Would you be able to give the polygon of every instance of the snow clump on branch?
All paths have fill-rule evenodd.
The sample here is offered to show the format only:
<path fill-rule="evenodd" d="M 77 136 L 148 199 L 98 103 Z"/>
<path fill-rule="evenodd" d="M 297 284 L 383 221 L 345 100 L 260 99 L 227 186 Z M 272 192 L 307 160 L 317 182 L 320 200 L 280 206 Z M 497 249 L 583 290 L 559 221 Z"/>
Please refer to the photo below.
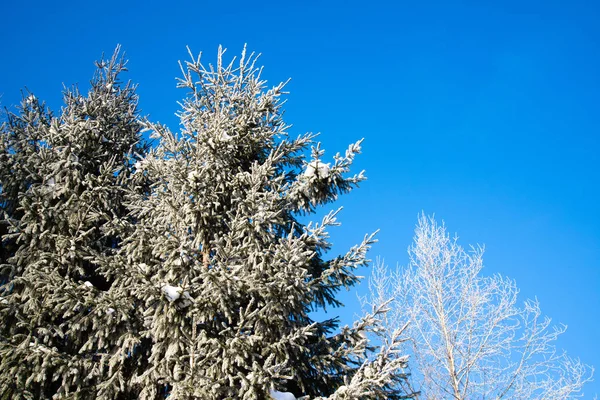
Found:
<path fill-rule="evenodd" d="M 317 160 L 310 162 L 307 167 L 304 173 L 304 176 L 309 178 L 315 176 L 322 179 L 328 178 L 330 174 L 330 163 L 323 163 Z"/>

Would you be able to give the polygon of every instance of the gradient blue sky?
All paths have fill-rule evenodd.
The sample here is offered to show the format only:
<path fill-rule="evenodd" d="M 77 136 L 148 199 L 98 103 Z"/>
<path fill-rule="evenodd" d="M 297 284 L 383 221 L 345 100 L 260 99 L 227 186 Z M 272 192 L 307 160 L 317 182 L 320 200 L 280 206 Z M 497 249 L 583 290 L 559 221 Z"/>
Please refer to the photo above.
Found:
<path fill-rule="evenodd" d="M 7 107 L 17 103 L 24 85 L 57 109 L 63 84 L 79 83 L 85 89 L 93 71 L 93 62 L 121 42 L 130 60 L 128 77 L 139 84 L 142 112 L 177 129 L 176 103 L 185 93 L 175 88 L 175 77 L 179 75 L 177 60 L 187 58 L 186 45 L 205 54 L 205 61 L 214 61 L 218 44 L 224 44 L 230 56 L 239 54 L 244 43 L 261 54 L 266 77 L 272 85 L 291 76 L 287 121 L 294 124 L 292 132 L 319 131 L 328 156 L 344 150 L 348 143 L 364 137 L 364 153 L 357 162 L 357 169 L 366 169 L 369 179 L 361 188 L 341 200 L 343 226 L 331 232 L 338 252 L 358 242 L 366 232 L 382 229 L 371 256 L 383 256 L 391 265 L 407 263 L 406 253 L 419 212 L 434 213 L 466 244 L 486 244 L 486 273 L 501 273 L 516 279 L 524 298 L 537 296 L 546 314 L 570 327 L 559 344 L 571 354 L 600 369 L 600 174 L 600 3 L 592 1 L 383 1 L 225 2 L 165 2 L 159 5 L 146 2 L 4 1 L 0 27 L 3 57 L 0 63 L 0 104 Z M 358 310 L 354 292 L 342 295 L 348 307 L 338 312 L 346 324 Z M 600 379 L 586 388 L 587 398 L 600 391 Z"/>

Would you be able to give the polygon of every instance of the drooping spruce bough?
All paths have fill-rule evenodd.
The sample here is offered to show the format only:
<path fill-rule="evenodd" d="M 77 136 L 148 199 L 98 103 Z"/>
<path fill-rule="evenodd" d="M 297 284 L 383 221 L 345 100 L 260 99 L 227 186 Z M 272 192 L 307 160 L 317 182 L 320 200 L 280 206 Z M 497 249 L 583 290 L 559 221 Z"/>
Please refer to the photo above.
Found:
<path fill-rule="evenodd" d="M 351 326 L 338 329 L 337 320 L 312 321 L 310 311 L 339 304 L 335 293 L 358 282 L 354 269 L 367 264 L 366 252 L 374 237 L 368 236 L 344 255 L 326 259 L 330 245 L 326 228 L 337 224 L 335 211 L 317 223 L 301 224 L 296 217 L 309 214 L 357 186 L 364 174 L 348 175 L 354 156 L 360 152 L 360 141 L 328 161 L 312 133 L 292 138 L 282 117 L 283 83 L 267 90 L 254 56 L 245 54 L 225 65 L 221 48 L 215 66 L 205 67 L 197 57 L 186 63 L 178 86 L 188 91 L 180 110 L 181 129 L 178 133 L 139 117 L 135 87 L 118 79 L 126 64 L 116 51 L 112 59 L 100 62 L 87 97 L 72 88 L 64 93 L 65 108 L 55 117 L 34 95 L 26 95 L 17 113 L 7 114 L 0 141 L 0 173 L 3 239 L 0 296 L 0 398 L 171 399 L 266 399 L 270 393 L 287 393 L 312 399 L 398 399 L 412 396 L 404 387 L 406 358 L 399 354 L 400 332 L 375 351 L 365 336 L 376 328 L 382 306 Z M 156 141 L 153 147 L 143 143 L 141 133 L 145 128 Z"/>

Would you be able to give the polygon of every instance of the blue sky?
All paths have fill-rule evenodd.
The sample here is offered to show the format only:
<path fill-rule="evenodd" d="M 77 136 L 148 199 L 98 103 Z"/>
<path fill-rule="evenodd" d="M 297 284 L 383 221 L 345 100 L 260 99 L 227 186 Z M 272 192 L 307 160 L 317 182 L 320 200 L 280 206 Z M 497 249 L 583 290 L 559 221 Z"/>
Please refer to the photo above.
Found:
<path fill-rule="evenodd" d="M 331 233 L 338 253 L 360 240 L 365 233 L 381 229 L 372 257 L 383 256 L 390 265 L 407 263 L 406 253 L 419 212 L 434 213 L 466 244 L 486 244 L 486 272 L 504 274 L 516 279 L 524 298 L 537 296 L 546 315 L 570 327 L 558 345 L 600 369 L 600 156 L 600 6 L 592 1 L 425 1 L 231 2 L 219 7 L 216 2 L 167 2 L 154 5 L 147 2 L 33 2 L 4 4 L 0 31 L 4 51 L 0 67 L 0 102 L 5 107 L 18 103 L 24 85 L 57 109 L 63 84 L 78 83 L 85 88 L 93 72 L 93 61 L 120 43 L 130 60 L 128 77 L 139 84 L 142 112 L 177 129 L 176 102 L 185 94 L 174 87 L 179 71 L 177 60 L 187 58 L 186 44 L 213 62 L 219 43 L 228 48 L 230 57 L 239 53 L 244 45 L 263 54 L 264 76 L 273 84 L 291 77 L 286 115 L 294 133 L 318 130 L 329 157 L 364 136 L 364 154 L 357 160 L 357 169 L 366 169 L 369 179 L 360 189 L 340 200 L 342 226 Z M 349 324 L 357 306 L 354 292 L 342 295 L 348 307 L 338 313 Z M 600 391 L 600 379 L 586 388 L 587 398 Z"/>

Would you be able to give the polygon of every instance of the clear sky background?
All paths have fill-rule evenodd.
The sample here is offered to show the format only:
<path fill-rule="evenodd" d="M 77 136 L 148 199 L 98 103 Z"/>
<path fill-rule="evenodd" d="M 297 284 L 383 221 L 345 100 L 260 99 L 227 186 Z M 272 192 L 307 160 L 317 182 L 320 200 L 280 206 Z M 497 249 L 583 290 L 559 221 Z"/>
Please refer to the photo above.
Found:
<path fill-rule="evenodd" d="M 142 112 L 177 129 L 177 103 L 186 93 L 175 88 L 175 77 L 179 75 L 178 60 L 187 58 L 186 44 L 195 52 L 204 51 L 204 60 L 214 62 L 218 45 L 223 43 L 231 57 L 238 54 L 246 42 L 249 49 L 263 54 L 264 76 L 272 85 L 291 76 L 286 120 L 294 125 L 291 132 L 319 131 L 328 156 L 344 150 L 349 143 L 364 137 L 364 154 L 357 160 L 357 170 L 366 169 L 369 180 L 358 190 L 340 200 L 342 226 L 331 231 L 338 253 L 360 241 L 365 233 L 380 229 L 379 242 L 371 252 L 371 259 L 381 255 L 390 265 L 405 264 L 414 226 L 421 210 L 443 219 L 451 232 L 457 232 L 463 244 L 486 244 L 486 274 L 501 273 L 515 279 L 524 298 L 537 296 L 545 314 L 570 327 L 558 345 L 600 369 L 600 3 L 593 1 L 368 1 L 238 2 L 170 1 L 166 2 L 60 1 L 3 2 L 1 17 L 0 104 L 9 107 L 17 103 L 24 86 L 57 110 L 63 85 L 78 83 L 85 90 L 94 70 L 93 61 L 121 44 L 130 60 L 128 77 L 138 84 Z M 355 292 L 342 294 L 347 308 L 335 311 L 348 325 L 359 308 Z M 600 377 L 585 389 L 588 399 L 600 391 Z"/>

